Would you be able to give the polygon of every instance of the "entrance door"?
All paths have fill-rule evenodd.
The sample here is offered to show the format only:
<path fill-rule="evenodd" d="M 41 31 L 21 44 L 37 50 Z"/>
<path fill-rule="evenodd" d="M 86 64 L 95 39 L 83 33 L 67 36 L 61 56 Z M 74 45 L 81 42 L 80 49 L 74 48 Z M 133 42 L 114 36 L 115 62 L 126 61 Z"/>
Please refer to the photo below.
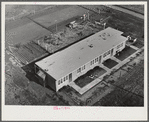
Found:
<path fill-rule="evenodd" d="M 113 56 L 113 50 L 115 49 L 112 49 L 111 52 L 111 56 Z"/>
<path fill-rule="evenodd" d="M 70 73 L 69 76 L 69 82 L 73 81 L 72 80 L 72 73 Z"/>

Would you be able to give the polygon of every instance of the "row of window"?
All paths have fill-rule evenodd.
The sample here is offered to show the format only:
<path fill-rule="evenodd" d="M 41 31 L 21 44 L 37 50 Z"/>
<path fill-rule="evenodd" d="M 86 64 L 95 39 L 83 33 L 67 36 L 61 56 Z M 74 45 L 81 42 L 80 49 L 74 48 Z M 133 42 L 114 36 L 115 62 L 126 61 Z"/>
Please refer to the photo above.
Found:
<path fill-rule="evenodd" d="M 98 62 L 99 61 L 101 61 L 101 56 L 96 58 L 90 62 L 90 65 L 92 65 Z M 59 85 L 67 80 L 68 80 L 68 76 L 65 76 L 65 77 L 58 81 L 58 85 Z M 83 66 L 82 67 L 77 69 L 77 73 L 79 73 L 83 70 L 85 69 L 85 65 Z M 106 53 L 104 53 L 103 57 L 105 57 L 111 53 L 111 50 L 107 51 Z M 117 46 L 117 49 L 123 46 L 123 43 L 121 43 L 121 44 Z"/>
<path fill-rule="evenodd" d="M 63 77 L 60 81 L 59 79 L 58 84 L 59 85 L 67 80 L 68 80 L 68 76 Z"/>
<path fill-rule="evenodd" d="M 123 43 L 122 43 L 116 47 L 118 48 L 116 49 L 118 49 L 123 46 Z"/>
<path fill-rule="evenodd" d="M 110 54 L 111 50 L 107 51 L 106 53 L 104 53 L 103 57 L 105 57 Z"/>
<path fill-rule="evenodd" d="M 84 67 L 83 65 L 81 69 L 80 67 L 77 71 L 77 73 L 79 73 L 83 70 L 85 69 L 85 64 Z"/>
<path fill-rule="evenodd" d="M 99 57 L 98 57 L 91 61 L 90 64 L 92 65 L 96 63 L 100 60 L 101 60 L 101 56 Z M 58 85 L 66 81 L 67 79 L 68 81 L 68 76 L 65 77 L 60 80 L 59 79 Z M 83 70 L 85 69 L 85 65 L 83 66 L 77 70 L 77 73 L 79 73 Z M 107 51 L 106 53 L 104 53 L 103 57 L 105 57 L 110 54 L 111 50 Z M 118 48 L 123 46 L 123 43 L 119 45 L 116 47 Z"/>
<path fill-rule="evenodd" d="M 93 64 L 98 62 L 98 57 L 96 58 L 90 62 L 90 65 L 94 65 Z"/>

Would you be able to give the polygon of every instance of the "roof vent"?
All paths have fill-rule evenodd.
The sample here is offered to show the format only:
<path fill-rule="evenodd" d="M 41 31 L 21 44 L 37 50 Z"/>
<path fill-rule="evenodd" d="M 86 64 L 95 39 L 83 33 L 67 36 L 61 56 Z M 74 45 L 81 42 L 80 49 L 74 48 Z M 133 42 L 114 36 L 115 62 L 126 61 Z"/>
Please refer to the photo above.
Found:
<path fill-rule="evenodd" d="M 48 65 L 50 66 L 52 65 L 56 62 L 54 62 L 50 64 Z"/>
<path fill-rule="evenodd" d="M 84 49 L 82 46 L 81 50 Z"/>
<path fill-rule="evenodd" d="M 87 46 L 91 47 L 89 48 L 93 48 L 93 44 L 91 44 Z"/>
<path fill-rule="evenodd" d="M 47 69 L 43 70 L 46 72 L 49 70 Z"/>

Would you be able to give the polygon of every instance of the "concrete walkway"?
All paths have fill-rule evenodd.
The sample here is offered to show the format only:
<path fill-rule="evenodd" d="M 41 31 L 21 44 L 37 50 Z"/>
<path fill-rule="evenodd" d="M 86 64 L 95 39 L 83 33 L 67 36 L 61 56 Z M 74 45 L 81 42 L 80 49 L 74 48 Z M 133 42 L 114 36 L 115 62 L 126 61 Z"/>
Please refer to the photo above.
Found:
<path fill-rule="evenodd" d="M 137 17 L 141 19 L 144 19 L 144 15 L 131 11 L 127 9 L 116 6 L 110 5 L 106 5 L 106 6 L 116 10 L 123 11 L 121 12 L 127 13 L 133 16 Z"/>
<path fill-rule="evenodd" d="M 119 63 L 122 61 L 116 58 L 117 57 L 112 57 L 111 59 Z"/>
<path fill-rule="evenodd" d="M 109 71 L 109 68 L 104 65 L 101 63 L 99 66 L 107 71 Z"/>
<path fill-rule="evenodd" d="M 139 48 L 132 45 L 130 45 L 130 47 L 136 50 L 140 49 Z"/>

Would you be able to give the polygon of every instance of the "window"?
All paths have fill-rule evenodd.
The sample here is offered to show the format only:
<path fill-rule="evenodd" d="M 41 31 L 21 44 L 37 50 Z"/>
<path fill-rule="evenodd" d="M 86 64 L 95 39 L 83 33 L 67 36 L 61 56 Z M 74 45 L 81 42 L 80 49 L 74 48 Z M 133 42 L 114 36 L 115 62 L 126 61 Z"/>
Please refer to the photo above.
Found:
<path fill-rule="evenodd" d="M 84 67 L 82 67 L 82 70 L 84 70 Z"/>
<path fill-rule="evenodd" d="M 104 53 L 103 57 L 105 57 L 110 54 L 110 50 L 108 51 L 105 53 Z"/>
<path fill-rule="evenodd" d="M 61 78 L 61 84 L 63 82 Z"/>
<path fill-rule="evenodd" d="M 79 68 L 79 72 L 81 72 L 81 68 Z"/>
<path fill-rule="evenodd" d="M 85 70 L 85 66 L 84 64 L 84 68 Z"/>
<path fill-rule="evenodd" d="M 106 56 L 106 52 L 103 56 L 104 58 Z"/>
<path fill-rule="evenodd" d="M 60 79 L 58 82 L 58 85 L 60 85 Z"/>
<path fill-rule="evenodd" d="M 98 56 L 96 59 L 97 63 L 98 61 Z"/>
<path fill-rule="evenodd" d="M 65 78 L 64 76 L 64 80 L 65 82 Z"/>
<path fill-rule="evenodd" d="M 95 60 L 95 63 L 98 62 L 98 56 Z"/>
<path fill-rule="evenodd" d="M 90 63 L 92 66 L 92 61 Z"/>
<path fill-rule="evenodd" d="M 66 76 L 66 80 L 68 80 L 68 76 Z"/>
<path fill-rule="evenodd" d="M 95 62 L 96 64 L 96 59 L 92 60 L 90 63 L 92 66 Z"/>
<path fill-rule="evenodd" d="M 81 72 L 81 68 L 80 67 L 77 71 L 77 73 L 80 73 Z"/>
<path fill-rule="evenodd" d="M 99 63 L 101 63 L 101 60 L 102 56 L 99 56 Z"/>
<path fill-rule="evenodd" d="M 85 64 L 83 67 L 82 65 L 82 70 L 86 69 L 85 68 Z"/>
<path fill-rule="evenodd" d="M 118 48 L 116 49 L 118 49 L 123 46 L 123 43 L 122 43 L 116 47 Z"/>

